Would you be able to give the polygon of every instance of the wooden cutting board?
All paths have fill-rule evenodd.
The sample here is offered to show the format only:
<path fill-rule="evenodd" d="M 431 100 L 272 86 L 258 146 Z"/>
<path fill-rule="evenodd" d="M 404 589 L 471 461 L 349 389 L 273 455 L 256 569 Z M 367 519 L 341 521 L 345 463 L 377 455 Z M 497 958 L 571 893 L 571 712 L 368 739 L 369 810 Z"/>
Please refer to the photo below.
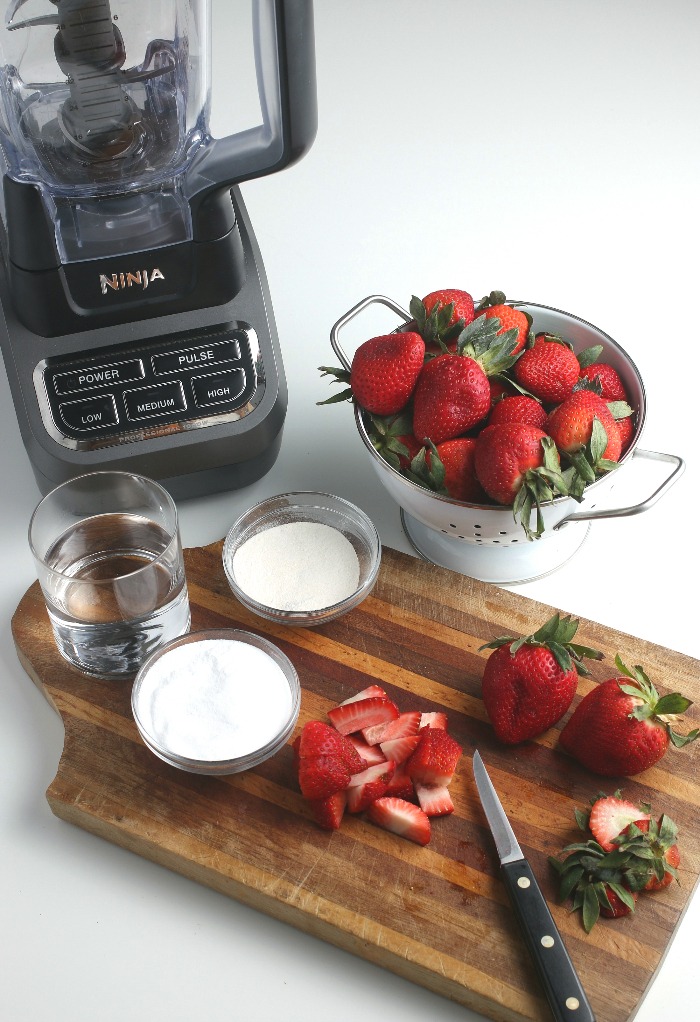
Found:
<path fill-rule="evenodd" d="M 500 633 L 530 634 L 554 612 L 550 607 L 385 548 L 377 587 L 364 604 L 339 620 L 315 629 L 289 629 L 253 617 L 232 598 L 221 565 L 222 543 L 185 551 L 194 630 L 234 626 L 268 636 L 288 655 L 298 670 L 303 690 L 299 726 L 374 681 L 382 685 L 402 709 L 443 709 L 465 753 L 452 786 L 455 814 L 434 822 L 432 840 L 425 849 L 351 815 L 336 833 L 323 832 L 311 820 L 295 783 L 290 746 L 256 770 L 222 779 L 190 775 L 162 763 L 143 746 L 130 713 L 130 683 L 103 682 L 83 676 L 59 658 L 37 582 L 24 595 L 13 618 L 13 633 L 22 665 L 63 718 L 66 745 L 46 798 L 57 816 L 396 973 L 501 1022 L 550 1018 L 498 876 L 498 862 L 473 784 L 470 766 L 472 750 L 478 746 L 523 848 L 541 884 L 599 1022 L 622 1022 L 634 1015 L 659 966 L 697 882 L 700 865 L 700 742 L 681 752 L 671 751 L 658 766 L 635 778 L 606 782 L 583 771 L 557 749 L 557 729 L 522 747 L 504 748 L 494 739 L 479 693 L 485 656 L 478 647 Z M 556 883 L 546 857 L 579 836 L 573 813 L 601 789 L 612 792 L 621 784 L 625 796 L 668 813 L 680 826 L 682 837 L 681 885 L 641 898 L 634 916 L 600 923 L 586 936 L 578 918 L 556 903 Z M 583 620 L 576 640 L 603 651 L 606 657 L 579 686 L 579 695 L 614 672 L 613 659 L 618 650 L 627 664 L 641 664 L 663 690 L 682 690 L 700 705 L 700 663 L 688 657 Z"/>

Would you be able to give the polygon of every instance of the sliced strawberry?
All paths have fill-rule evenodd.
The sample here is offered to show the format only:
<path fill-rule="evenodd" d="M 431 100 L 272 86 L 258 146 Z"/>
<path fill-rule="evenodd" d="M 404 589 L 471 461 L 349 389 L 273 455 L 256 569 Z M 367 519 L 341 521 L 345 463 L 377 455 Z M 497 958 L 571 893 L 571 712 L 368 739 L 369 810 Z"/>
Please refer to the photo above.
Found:
<path fill-rule="evenodd" d="M 311 759 L 321 756 L 339 756 L 346 765 L 351 774 L 364 768 L 364 764 L 357 751 L 349 740 L 330 725 L 320 721 L 313 720 L 306 723 L 303 728 L 296 747 L 297 756 L 301 759 Z"/>
<path fill-rule="evenodd" d="M 360 757 L 364 762 L 364 767 L 370 766 L 384 761 L 386 758 L 378 745 L 374 746 L 369 746 L 361 736 L 351 734 L 346 736 L 348 741 L 354 746 Z"/>
<path fill-rule="evenodd" d="M 375 684 L 372 684 L 350 697 L 343 701 L 340 705 L 346 705 L 350 703 L 358 701 L 365 698 L 375 697 L 386 698 L 386 692 L 379 686 Z"/>
<path fill-rule="evenodd" d="M 394 762 L 386 762 L 368 768 L 360 774 L 351 779 L 351 783 L 347 790 L 347 806 L 349 811 L 355 813 L 363 811 L 378 798 L 384 795 L 394 773 L 395 767 Z"/>
<path fill-rule="evenodd" d="M 425 845 L 430 841 L 431 829 L 430 819 L 420 807 L 403 799 L 385 796 L 374 801 L 368 808 L 368 818 L 380 827 L 411 840 L 421 845 Z"/>
<path fill-rule="evenodd" d="M 437 786 L 447 786 L 451 781 L 462 752 L 461 746 L 443 729 L 428 727 L 419 732 L 420 741 L 416 749 L 407 762 L 407 773 L 415 783 Z"/>
<path fill-rule="evenodd" d="M 415 802 L 416 797 L 413 783 L 406 772 L 405 763 L 398 763 L 396 767 L 393 775 L 386 790 L 385 795 L 397 797 L 410 802 Z"/>
<path fill-rule="evenodd" d="M 371 696 L 340 705 L 328 711 L 328 716 L 332 724 L 341 734 L 346 735 L 383 722 L 393 719 L 399 715 L 398 707 L 386 697 Z"/>
<path fill-rule="evenodd" d="M 421 739 L 419 734 L 415 734 L 380 742 L 380 748 L 387 759 L 393 760 L 397 763 L 402 763 L 406 761 L 415 750 Z"/>
<path fill-rule="evenodd" d="M 362 729 L 361 733 L 362 737 L 367 744 L 371 746 L 379 745 L 387 728 L 392 721 L 388 720 Z"/>
<path fill-rule="evenodd" d="M 415 788 L 415 792 L 420 806 L 428 817 L 448 815 L 454 811 L 454 806 L 450 795 L 449 790 L 446 786 L 430 786 L 416 783 Z"/>
<path fill-rule="evenodd" d="M 372 727 L 363 729 L 362 735 L 370 745 L 380 744 L 385 741 L 400 738 L 417 733 L 420 722 L 421 715 L 419 711 L 409 711 L 401 713 L 394 719 Z"/>
<path fill-rule="evenodd" d="M 340 827 L 347 801 L 346 791 L 342 790 L 320 799 L 309 799 L 308 803 L 315 821 L 322 829 L 334 830 Z"/>
<path fill-rule="evenodd" d="M 351 774 L 343 760 L 340 756 L 328 755 L 311 758 L 301 758 L 299 765 L 299 783 L 302 794 L 309 799 L 322 799 L 342 789 L 346 788 L 351 778 Z"/>
<path fill-rule="evenodd" d="M 644 812 L 637 806 L 616 796 L 607 796 L 600 798 L 593 804 L 588 821 L 589 828 L 594 838 L 606 852 L 614 850 L 617 846 L 615 841 L 630 824 L 650 819 L 649 814 Z"/>
<path fill-rule="evenodd" d="M 422 712 L 419 727 L 419 731 L 426 727 L 431 727 L 446 730 L 448 722 L 446 713 L 440 711 Z"/>

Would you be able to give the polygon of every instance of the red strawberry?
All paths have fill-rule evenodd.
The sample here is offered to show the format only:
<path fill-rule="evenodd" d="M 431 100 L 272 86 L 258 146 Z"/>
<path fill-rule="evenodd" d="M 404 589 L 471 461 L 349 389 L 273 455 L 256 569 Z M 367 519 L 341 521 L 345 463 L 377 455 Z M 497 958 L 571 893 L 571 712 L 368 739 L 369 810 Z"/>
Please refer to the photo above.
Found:
<path fill-rule="evenodd" d="M 689 700 L 677 693 L 660 696 L 640 666 L 630 671 L 617 656 L 614 663 L 624 676 L 610 679 L 596 686 L 582 699 L 559 736 L 562 747 L 585 767 L 595 773 L 607 776 L 630 776 L 646 770 L 661 759 L 671 744 L 679 748 L 695 740 L 700 732 L 697 728 L 686 735 L 676 733 L 667 719 L 669 715 L 683 714 L 691 704 Z"/>
<path fill-rule="evenodd" d="M 602 653 L 573 643 L 578 626 L 577 621 L 556 614 L 532 635 L 517 639 L 512 636 L 503 636 L 480 648 L 494 650 L 487 659 L 482 678 L 482 696 L 485 708 L 498 739 L 507 744 L 516 744 L 540 735 L 562 718 L 569 708 L 576 691 L 579 673 L 588 673 L 582 662 L 583 657 L 601 659 Z"/>
<path fill-rule="evenodd" d="M 487 494 L 500 504 L 514 506 L 514 517 L 519 518 L 528 538 L 537 538 L 544 529 L 540 508 L 541 504 L 553 500 L 556 492 L 567 492 L 565 483 L 560 471 L 559 458 L 553 441 L 541 430 L 533 426 L 512 423 L 488 426 L 478 435 L 474 462 L 476 475 Z M 537 523 L 534 531 L 530 525 L 532 508 L 537 508 Z"/>
<path fill-rule="evenodd" d="M 448 725 L 447 716 L 443 711 L 429 711 L 421 714 L 419 727 L 419 731 L 425 727 L 432 727 L 438 729 L 442 729 L 446 730 Z"/>
<path fill-rule="evenodd" d="M 500 334 L 511 329 L 516 329 L 516 339 L 512 351 L 513 355 L 519 352 L 525 347 L 532 325 L 531 317 L 522 311 L 506 303 L 505 293 L 494 291 L 482 300 L 477 309 L 477 316 L 482 316 L 486 318 L 498 319 L 500 323 Z"/>
<path fill-rule="evenodd" d="M 540 402 L 534 398 L 524 395 L 515 395 L 509 397 L 505 397 L 494 405 L 488 419 L 488 424 L 519 423 L 531 425 L 543 430 L 547 417 L 547 413 Z"/>
<path fill-rule="evenodd" d="M 553 341 L 543 340 L 524 352 L 515 364 L 513 373 L 518 383 L 531 394 L 545 403 L 556 404 L 564 400 L 572 391 L 580 375 L 580 365 L 576 356 L 568 345 Z"/>
<path fill-rule="evenodd" d="M 428 315 L 435 310 L 436 306 L 438 311 L 452 305 L 452 313 L 450 319 L 450 326 L 455 325 L 461 318 L 464 327 L 474 319 L 474 304 L 472 296 L 464 290 L 445 288 L 432 292 L 423 298 L 423 304 Z"/>
<path fill-rule="evenodd" d="M 354 354 L 350 372 L 325 366 L 320 367 L 321 374 L 334 376 L 337 382 L 350 384 L 350 388 L 336 394 L 324 403 L 333 403 L 353 397 L 362 408 L 375 415 L 386 416 L 399 412 L 408 403 L 422 369 L 425 355 L 425 343 L 418 333 L 402 332 L 372 338 L 360 345 Z"/>
<path fill-rule="evenodd" d="M 413 752 L 417 746 L 420 740 L 419 734 L 415 734 L 387 740 L 381 742 L 380 747 L 385 756 L 389 759 L 399 763 L 405 762 Z"/>
<path fill-rule="evenodd" d="M 363 769 L 363 763 L 357 751 L 351 743 L 334 728 L 320 721 L 313 720 L 306 723 L 301 733 L 297 752 L 300 758 L 313 758 L 326 755 L 334 755 L 339 756 L 352 774 Z"/>
<path fill-rule="evenodd" d="M 405 763 L 398 763 L 385 792 L 385 796 L 391 796 L 403 799 L 407 801 L 415 801 L 415 791 L 413 783 L 408 775 L 406 771 Z"/>
<path fill-rule="evenodd" d="M 350 781 L 351 773 L 341 758 L 335 755 L 325 755 L 316 757 L 300 759 L 298 776 L 301 792 L 308 799 L 323 799 L 340 790 L 345 789 Z"/>
<path fill-rule="evenodd" d="M 449 815 L 454 812 L 454 807 L 449 790 L 446 786 L 429 786 L 416 783 L 415 790 L 419 805 L 428 817 Z"/>
<path fill-rule="evenodd" d="M 574 392 L 549 414 L 545 428 L 559 450 L 571 463 L 575 475 L 569 481 L 569 492 L 579 498 L 585 485 L 594 481 L 597 475 L 610 470 L 616 466 L 621 453 L 621 438 L 617 423 L 604 400 L 590 390 L 583 389 Z"/>
<path fill-rule="evenodd" d="M 418 806 L 405 800 L 391 796 L 379 798 L 368 807 L 368 818 L 373 822 L 381 827 L 394 833 L 407 838 L 421 845 L 428 844 L 431 834 L 430 818 Z"/>
<path fill-rule="evenodd" d="M 515 396 L 516 392 L 514 388 L 507 381 L 499 379 L 495 377 L 489 377 L 489 384 L 491 399 L 491 405 L 493 406 L 506 396 Z"/>
<path fill-rule="evenodd" d="M 649 821 L 650 816 L 633 803 L 615 796 L 599 797 L 593 804 L 588 821 L 588 825 L 593 836 L 605 851 L 613 851 L 617 846 L 616 841 L 630 824 Z"/>
<path fill-rule="evenodd" d="M 426 728 L 419 732 L 420 740 L 416 749 L 407 762 L 406 769 L 409 776 L 414 782 L 429 785 L 445 786 L 450 784 L 462 752 L 461 746 L 443 729 Z"/>
<path fill-rule="evenodd" d="M 618 373 L 610 364 L 596 362 L 583 367 L 580 372 L 581 377 L 592 382 L 598 380 L 600 387 L 600 396 L 607 401 L 617 401 L 628 402 L 628 397 Z"/>
<path fill-rule="evenodd" d="M 490 393 L 487 375 L 479 364 L 470 357 L 447 353 L 438 356 L 426 364 L 416 387 L 414 399 L 413 432 L 417 439 L 423 441 L 430 439 L 436 445 L 460 435 L 482 420 L 488 412 L 490 405 Z"/>
<path fill-rule="evenodd" d="M 439 353 L 446 350 L 455 350 L 460 332 L 474 320 L 474 303 L 472 297 L 468 292 L 457 289 L 443 289 L 429 293 L 422 301 L 414 296 L 409 307 L 417 329 L 425 341 L 427 353 Z"/>
<path fill-rule="evenodd" d="M 355 748 L 361 758 L 364 762 L 364 766 L 370 766 L 380 762 L 383 762 L 385 758 L 379 746 L 371 746 L 359 735 L 349 734 L 347 738 Z"/>
<path fill-rule="evenodd" d="M 373 697 L 387 698 L 387 692 L 376 684 L 372 684 L 344 700 L 340 705 L 346 705 L 350 703 L 358 701 L 362 699 Z"/>
<path fill-rule="evenodd" d="M 363 730 L 363 738 L 371 745 L 375 745 L 383 741 L 400 738 L 416 734 L 418 730 L 421 715 L 419 711 L 408 711 L 399 714 L 396 718 Z"/>
<path fill-rule="evenodd" d="M 619 918 L 628 914 L 634 910 L 634 904 L 637 900 L 639 894 L 635 891 L 624 890 L 627 896 L 623 901 L 623 896 L 621 891 L 610 886 L 604 883 L 603 888 L 605 899 L 600 904 L 600 914 L 607 918 Z"/>
<path fill-rule="evenodd" d="M 347 803 L 348 811 L 358 813 L 364 810 L 378 798 L 384 795 L 395 770 L 395 763 L 389 761 L 368 768 L 361 773 L 353 777 L 347 791 Z"/>
<path fill-rule="evenodd" d="M 309 807 L 316 823 L 324 829 L 333 830 L 340 828 L 348 797 L 343 789 L 321 799 L 312 799 L 308 800 Z"/>
<path fill-rule="evenodd" d="M 475 475 L 474 466 L 474 455 L 477 442 L 475 438 L 460 437 L 444 441 L 426 452 L 425 457 L 426 464 L 435 482 L 435 489 L 446 494 L 456 500 L 474 503 L 488 503 L 488 497 Z"/>
<path fill-rule="evenodd" d="M 620 438 L 620 445 L 621 447 L 620 456 L 625 453 L 630 446 L 634 436 L 635 428 L 633 416 L 627 416 L 616 420 Z"/>
<path fill-rule="evenodd" d="M 398 707 L 386 697 L 369 697 L 336 706 L 327 712 L 332 724 L 341 734 L 346 735 L 364 728 L 393 719 L 399 715 Z"/>

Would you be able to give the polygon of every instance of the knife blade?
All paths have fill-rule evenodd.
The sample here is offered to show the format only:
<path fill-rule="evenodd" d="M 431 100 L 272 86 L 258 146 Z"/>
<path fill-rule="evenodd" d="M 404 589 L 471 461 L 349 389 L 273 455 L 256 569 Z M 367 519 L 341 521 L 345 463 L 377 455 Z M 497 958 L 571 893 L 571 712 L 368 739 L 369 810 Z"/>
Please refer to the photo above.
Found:
<path fill-rule="evenodd" d="M 501 865 L 502 877 L 518 919 L 527 946 L 535 965 L 554 1019 L 558 1022 L 595 1022 L 595 1018 L 581 983 L 531 868 L 524 856 L 479 753 L 475 749 L 472 762 L 476 787 L 494 840 Z"/>

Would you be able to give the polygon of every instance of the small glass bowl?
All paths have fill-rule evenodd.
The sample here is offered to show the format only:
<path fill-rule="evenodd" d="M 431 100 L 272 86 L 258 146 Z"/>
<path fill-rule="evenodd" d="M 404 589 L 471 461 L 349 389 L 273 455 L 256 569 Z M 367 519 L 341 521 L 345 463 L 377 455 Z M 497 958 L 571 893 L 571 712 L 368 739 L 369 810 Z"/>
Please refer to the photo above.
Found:
<path fill-rule="evenodd" d="M 291 492 L 266 499 L 242 514 L 231 527 L 225 539 L 223 550 L 223 566 L 232 591 L 240 603 L 257 615 L 272 622 L 301 627 L 320 625 L 334 620 L 360 604 L 370 593 L 376 581 L 381 561 L 381 544 L 376 528 L 364 512 L 351 503 L 337 496 L 321 492 Z M 310 610 L 289 610 L 277 608 L 260 603 L 241 588 L 234 569 L 234 556 L 244 543 L 267 529 L 291 522 L 313 522 L 332 527 L 340 531 L 353 546 L 359 562 L 359 582 L 355 591 L 345 599 L 331 605 Z"/>
<path fill-rule="evenodd" d="M 285 745 L 296 725 L 301 703 L 301 688 L 297 673 L 290 660 L 274 645 L 263 637 L 238 629 L 211 629 L 187 634 L 169 642 L 151 655 L 137 672 L 132 689 L 131 704 L 134 719 L 144 744 L 161 760 L 186 772 L 211 775 L 227 775 L 247 770 L 269 759 Z"/>

